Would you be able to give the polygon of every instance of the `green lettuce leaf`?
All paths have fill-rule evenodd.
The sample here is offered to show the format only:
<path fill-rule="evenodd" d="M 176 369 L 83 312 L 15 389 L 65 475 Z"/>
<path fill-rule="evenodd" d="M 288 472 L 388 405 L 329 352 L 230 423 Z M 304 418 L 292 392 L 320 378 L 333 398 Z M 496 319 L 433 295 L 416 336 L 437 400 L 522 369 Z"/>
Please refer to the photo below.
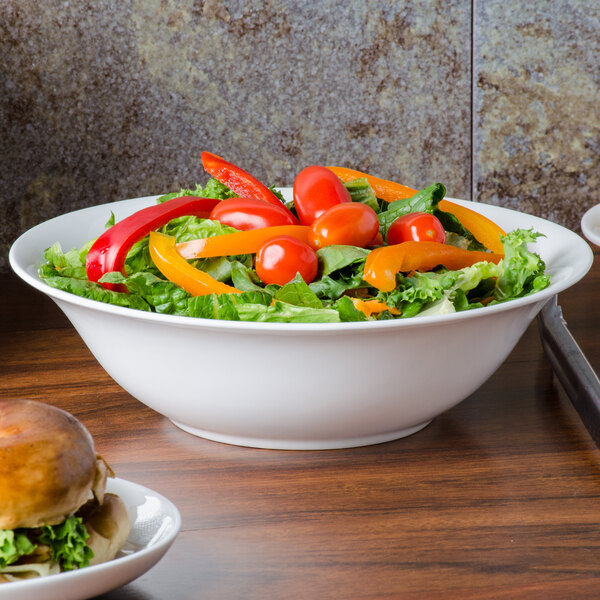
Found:
<path fill-rule="evenodd" d="M 502 239 L 505 254 L 502 264 L 502 272 L 497 282 L 494 296 L 495 300 L 503 302 L 514 298 L 524 296 L 543 289 L 550 284 L 550 276 L 545 273 L 545 264 L 541 258 L 527 248 L 527 244 L 533 242 L 544 234 L 536 233 L 532 229 L 526 230 L 518 229 L 507 234 Z"/>
<path fill-rule="evenodd" d="M 488 298 L 492 293 L 496 279 L 501 273 L 501 267 L 491 262 L 480 262 L 470 267 L 455 271 L 441 270 L 437 272 L 417 272 L 409 277 L 397 276 L 397 286 L 393 291 L 379 294 L 378 298 L 390 306 L 396 307 L 401 311 L 404 318 L 418 314 L 438 314 L 452 312 L 472 308 L 475 303 L 480 306 L 479 301 L 484 298 Z"/>
<path fill-rule="evenodd" d="M 359 202 L 367 205 L 377 213 L 379 213 L 381 209 L 380 204 L 373 189 L 366 178 L 359 178 L 344 183 L 344 186 L 348 191 L 353 202 Z"/>
<path fill-rule="evenodd" d="M 44 252 L 44 258 L 47 262 L 43 266 L 44 272 L 50 276 L 58 275 L 64 277 L 71 277 L 79 279 L 87 279 L 85 264 L 85 254 L 83 257 L 79 250 L 73 248 L 65 253 L 62 248 L 60 243 L 56 242 Z"/>
<path fill-rule="evenodd" d="M 231 190 L 224 184 L 214 178 L 210 178 L 207 183 L 201 190 L 200 196 L 204 197 L 220 199 L 222 200 L 233 197 L 237 197 L 237 194 Z"/>
<path fill-rule="evenodd" d="M 204 318 L 228 320 L 244 320 L 241 315 L 240 310 L 247 304 L 254 306 L 261 306 L 263 311 L 272 301 L 272 296 L 264 290 L 258 291 L 251 291 L 238 294 L 212 294 L 201 296 L 190 297 L 188 303 L 188 314 L 193 317 Z"/>
<path fill-rule="evenodd" d="M 184 216 L 170 220 L 161 230 L 162 233 L 175 237 L 177 243 L 179 243 L 201 238 L 205 238 L 217 236 L 229 233 L 236 232 L 237 230 L 218 221 L 192 216 Z"/>
<path fill-rule="evenodd" d="M 304 307 L 285 303 L 277 300 L 268 306 L 261 304 L 246 304 L 237 307 L 240 319 L 244 321 L 267 322 L 298 323 L 323 323 L 340 322 L 340 317 L 339 312 L 333 309 Z"/>
<path fill-rule="evenodd" d="M 398 275 L 396 288 L 390 292 L 382 292 L 378 294 L 377 298 L 389 306 L 400 309 L 402 317 L 411 316 L 418 313 L 424 305 L 435 302 L 444 296 L 444 291 L 452 286 L 457 276 L 457 272 L 427 273 L 417 273 L 409 277 Z"/>
<path fill-rule="evenodd" d="M 5 567 L 17 561 L 21 557 L 31 554 L 37 546 L 31 542 L 23 530 L 10 530 L 0 529 L 0 569 Z"/>
<path fill-rule="evenodd" d="M 54 288 L 62 290 L 76 295 L 82 297 L 110 304 L 146 311 L 150 310 L 148 304 L 139 296 L 106 289 L 100 285 L 87 280 L 79 279 L 57 275 L 51 275 L 42 267 L 40 271 L 40 276 L 44 282 Z"/>
<path fill-rule="evenodd" d="M 124 283 L 130 294 L 123 294 L 132 298 L 138 298 L 145 303 L 148 309 L 159 313 L 186 316 L 188 311 L 188 301 L 191 295 L 174 283 L 160 278 L 149 272 L 139 272 L 125 278 L 121 273 L 113 272 L 105 275 L 101 278 L 101 282 L 114 283 Z"/>
<path fill-rule="evenodd" d="M 38 541 L 51 547 L 52 559 L 60 564 L 63 570 L 71 570 L 77 568 L 88 566 L 90 559 L 94 556 L 93 552 L 86 542 L 89 535 L 86 528 L 83 523 L 81 518 L 72 516 L 66 519 L 63 523 L 53 526 L 43 526 Z"/>
<path fill-rule="evenodd" d="M 225 199 L 238 196 L 226 186 L 214 178 L 210 178 L 204 187 L 197 183 L 194 189 L 182 189 L 178 192 L 173 192 L 161 196 L 156 200 L 159 204 L 171 199 L 183 196 L 192 196 L 221 199 Z"/>

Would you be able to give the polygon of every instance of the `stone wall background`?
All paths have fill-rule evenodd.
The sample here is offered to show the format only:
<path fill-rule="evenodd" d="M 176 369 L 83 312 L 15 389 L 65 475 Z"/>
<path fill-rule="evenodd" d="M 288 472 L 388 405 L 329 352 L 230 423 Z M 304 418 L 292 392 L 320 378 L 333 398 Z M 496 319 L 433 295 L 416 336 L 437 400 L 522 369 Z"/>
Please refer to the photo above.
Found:
<path fill-rule="evenodd" d="M 207 180 L 198 157 L 204 149 L 220 154 L 270 184 L 290 185 L 299 169 L 312 163 L 349 166 L 419 188 L 440 180 L 451 196 L 502 205 L 536 214 L 578 231 L 582 213 L 600 200 L 600 4 L 595 0 L 544 1 L 520 0 L 412 0 L 406 1 L 266 0 L 0 0 L 0 246 L 0 271 L 9 271 L 7 252 L 16 237 L 31 226 L 67 211 L 124 198 L 161 193 Z"/>

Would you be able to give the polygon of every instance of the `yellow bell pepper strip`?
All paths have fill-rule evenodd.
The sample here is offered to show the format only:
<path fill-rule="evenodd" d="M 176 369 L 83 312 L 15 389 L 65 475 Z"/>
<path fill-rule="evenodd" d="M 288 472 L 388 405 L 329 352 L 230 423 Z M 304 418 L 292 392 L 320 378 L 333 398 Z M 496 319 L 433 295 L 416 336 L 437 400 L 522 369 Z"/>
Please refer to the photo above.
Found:
<path fill-rule="evenodd" d="M 503 254 L 504 252 L 500 237 L 507 234 L 492 221 L 475 211 L 444 199 L 437 205 L 440 210 L 453 214 L 467 230 L 469 230 L 478 241 L 494 253 Z M 344 182 L 363 177 L 367 179 L 378 198 L 388 202 L 412 197 L 418 191 L 394 182 L 382 179 L 350 169 L 339 167 L 328 167 Z"/>
<path fill-rule="evenodd" d="M 501 237 L 506 235 L 505 231 L 488 218 L 470 209 L 444 199 L 438 203 L 438 208 L 443 211 L 453 214 L 466 229 L 471 232 L 476 239 L 487 248 L 493 252 L 499 254 L 504 254 L 503 246 L 501 241 Z"/>
<path fill-rule="evenodd" d="M 426 241 L 420 242 L 408 241 L 398 244 L 377 248 L 371 251 L 366 259 L 363 275 L 365 281 L 380 291 L 391 292 L 396 286 L 396 274 L 400 272 L 423 271 L 429 271 L 441 264 L 451 270 L 458 270 L 482 261 L 498 263 L 504 256 L 490 252 L 470 251 L 443 243 Z"/>
<path fill-rule="evenodd" d="M 274 237 L 285 235 L 293 237 L 308 244 L 309 227 L 298 225 L 283 225 L 231 233 L 212 237 L 193 240 L 177 244 L 176 248 L 181 257 L 187 259 L 223 256 L 231 256 L 256 253 L 265 242 Z"/>
<path fill-rule="evenodd" d="M 86 258 L 86 271 L 89 281 L 97 282 L 106 272 L 119 271 L 125 274 L 124 265 L 127 254 L 133 244 L 145 237 L 150 231 L 159 228 L 175 218 L 185 216 L 195 216 L 203 218 L 208 218 L 212 209 L 221 201 L 216 199 L 187 196 L 182 196 L 140 210 L 118 222 L 99 236 L 90 248 Z M 105 288 L 123 292 L 127 292 L 125 286 L 117 284 L 101 283 Z"/>
<path fill-rule="evenodd" d="M 152 230 L 149 235 L 149 248 L 150 254 L 156 266 L 167 279 L 176 284 L 193 296 L 227 293 L 242 293 L 238 289 L 218 281 L 207 273 L 195 268 L 183 258 L 176 250 L 175 238 Z"/>
<path fill-rule="evenodd" d="M 344 183 L 361 178 L 365 178 L 371 186 L 377 197 L 388 202 L 412 197 L 418 191 L 398 183 L 383 179 L 355 170 L 343 167 L 330 166 L 326 167 L 339 177 Z"/>
<path fill-rule="evenodd" d="M 357 298 L 352 298 L 352 301 L 356 309 L 361 311 L 368 317 L 374 314 L 378 314 L 387 311 L 395 315 L 399 315 L 402 313 L 396 308 L 387 306 L 386 304 L 376 299 L 364 300 Z"/>

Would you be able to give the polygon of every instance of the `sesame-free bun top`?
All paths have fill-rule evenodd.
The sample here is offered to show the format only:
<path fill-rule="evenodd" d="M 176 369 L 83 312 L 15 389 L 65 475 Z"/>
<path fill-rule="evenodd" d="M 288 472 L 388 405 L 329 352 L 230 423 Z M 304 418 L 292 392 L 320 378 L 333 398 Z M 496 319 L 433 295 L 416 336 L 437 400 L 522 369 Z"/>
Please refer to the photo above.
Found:
<path fill-rule="evenodd" d="M 92 437 L 84 426 L 72 415 L 49 404 L 23 399 L 0 400 L 0 529 L 10 529 L 58 524 L 76 511 L 89 497 L 97 472 L 97 459 Z"/>

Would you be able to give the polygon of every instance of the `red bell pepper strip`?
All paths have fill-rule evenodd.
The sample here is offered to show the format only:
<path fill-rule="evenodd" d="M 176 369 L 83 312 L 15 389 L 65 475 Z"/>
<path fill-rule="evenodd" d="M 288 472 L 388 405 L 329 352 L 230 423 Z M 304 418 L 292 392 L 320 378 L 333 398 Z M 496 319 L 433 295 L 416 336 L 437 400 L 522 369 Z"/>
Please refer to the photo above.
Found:
<path fill-rule="evenodd" d="M 151 231 L 164 225 L 174 218 L 191 215 L 204 218 L 208 218 L 214 206 L 220 202 L 218 199 L 182 196 L 140 210 L 115 224 L 98 237 L 88 252 L 86 260 L 86 270 L 89 281 L 97 282 L 107 272 L 119 271 L 125 274 L 124 265 L 127 254 L 133 245 L 144 237 Z M 120 291 L 126 291 L 123 286 L 106 283 L 101 283 L 105 288 Z"/>
<path fill-rule="evenodd" d="M 193 296 L 227 293 L 242 293 L 238 289 L 218 281 L 207 273 L 196 268 L 186 261 L 176 250 L 175 238 L 155 231 L 151 231 L 149 241 L 149 251 L 156 266 L 168 280 L 178 285 Z"/>
<path fill-rule="evenodd" d="M 397 272 L 428 271 L 439 265 L 443 265 L 451 270 L 458 270 L 482 261 L 498 263 L 504 256 L 489 252 L 471 251 L 439 242 L 421 241 L 408 241 L 403 243 L 377 248 L 371 251 L 367 257 L 364 268 L 363 277 L 366 282 L 381 291 L 390 292 L 396 287 L 396 276 Z"/>
<path fill-rule="evenodd" d="M 294 224 L 298 224 L 298 220 L 271 190 L 249 173 L 237 166 L 214 154 L 204 150 L 201 154 L 201 161 L 206 171 L 213 177 L 225 185 L 239 196 L 243 197 L 261 199 L 269 203 L 282 208 L 290 214 Z"/>
<path fill-rule="evenodd" d="M 177 244 L 177 250 L 182 257 L 186 259 L 214 257 L 219 256 L 231 256 L 257 253 L 261 246 L 270 239 L 284 235 L 293 237 L 308 244 L 309 227 L 298 225 L 283 225 L 236 232 L 212 237 L 193 240 Z"/>

